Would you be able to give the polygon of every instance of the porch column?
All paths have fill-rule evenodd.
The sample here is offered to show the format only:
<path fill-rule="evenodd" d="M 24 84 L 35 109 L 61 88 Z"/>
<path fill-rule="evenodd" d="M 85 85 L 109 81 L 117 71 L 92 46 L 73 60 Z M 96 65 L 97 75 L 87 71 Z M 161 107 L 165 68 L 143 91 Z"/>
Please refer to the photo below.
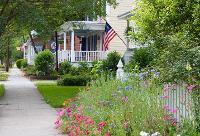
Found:
<path fill-rule="evenodd" d="M 75 55 L 74 48 L 75 44 L 74 46 L 75 41 L 74 43 L 75 36 L 74 35 L 74 31 L 71 31 L 71 62 L 75 62 Z"/>
<path fill-rule="evenodd" d="M 100 38 L 100 51 L 103 51 L 103 34 L 101 33 L 99 34 Z"/>
<path fill-rule="evenodd" d="M 66 38 L 66 32 L 64 32 L 64 50 L 68 49 L 67 48 L 66 45 L 67 47 Z"/>

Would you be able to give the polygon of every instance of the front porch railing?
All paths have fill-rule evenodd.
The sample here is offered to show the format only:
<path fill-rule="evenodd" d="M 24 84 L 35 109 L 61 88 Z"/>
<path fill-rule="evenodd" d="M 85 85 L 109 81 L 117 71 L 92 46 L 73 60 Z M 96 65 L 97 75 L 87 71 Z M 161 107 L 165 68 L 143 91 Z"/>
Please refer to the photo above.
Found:
<path fill-rule="evenodd" d="M 106 59 L 107 55 L 106 52 L 102 51 L 75 51 L 73 52 L 69 50 L 61 50 L 63 51 L 58 51 L 58 62 L 60 63 L 66 61 L 74 62 L 78 62 L 82 61 L 91 62 L 97 60 L 97 61 Z M 31 54 L 24 56 L 28 61 L 28 64 L 32 65 L 34 64 L 34 60 L 36 55 L 29 55 Z M 54 54 L 55 56 L 55 53 Z"/>
<path fill-rule="evenodd" d="M 98 60 L 102 60 L 106 58 L 106 52 L 102 51 L 75 51 L 75 62 L 83 61 L 90 62 L 97 60 L 100 61 Z"/>

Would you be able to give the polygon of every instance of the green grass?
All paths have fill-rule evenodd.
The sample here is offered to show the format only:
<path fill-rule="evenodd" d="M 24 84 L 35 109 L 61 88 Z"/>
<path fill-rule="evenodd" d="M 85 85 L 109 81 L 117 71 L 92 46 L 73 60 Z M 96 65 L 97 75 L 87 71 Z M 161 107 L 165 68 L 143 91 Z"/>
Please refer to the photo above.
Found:
<path fill-rule="evenodd" d="M 2 97 L 4 95 L 5 91 L 4 85 L 0 85 L 0 97 Z"/>
<path fill-rule="evenodd" d="M 53 107 L 55 108 L 59 108 L 62 107 L 65 100 L 71 98 L 75 97 L 80 90 L 81 89 L 85 87 L 75 86 L 57 86 L 54 82 L 50 83 L 46 81 L 40 81 L 36 83 L 36 85 L 39 91 L 42 95 L 43 96 L 45 101 Z"/>

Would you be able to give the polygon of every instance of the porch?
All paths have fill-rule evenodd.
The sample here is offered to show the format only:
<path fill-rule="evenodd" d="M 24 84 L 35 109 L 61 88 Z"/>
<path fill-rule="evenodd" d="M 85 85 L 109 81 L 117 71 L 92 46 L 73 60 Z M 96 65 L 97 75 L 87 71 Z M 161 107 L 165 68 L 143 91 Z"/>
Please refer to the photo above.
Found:
<path fill-rule="evenodd" d="M 101 60 L 106 59 L 107 55 L 103 48 L 103 38 L 105 23 L 96 22 L 90 21 L 71 21 L 73 22 L 68 22 L 62 25 L 59 34 L 58 32 L 59 38 L 58 59 L 59 63 L 63 62 L 64 61 L 69 61 L 73 63 L 76 63 L 82 61 L 91 62 L 97 60 Z M 33 65 L 36 54 L 30 40 L 25 43 L 24 50 L 24 58 L 28 59 L 28 64 Z M 55 54 L 55 40 L 51 39 L 46 47 L 46 48 L 50 50 Z"/>
<path fill-rule="evenodd" d="M 92 21 L 73 21 L 65 23 L 61 27 L 61 31 L 59 34 L 61 38 L 61 43 L 59 49 L 60 49 L 58 53 L 59 62 L 62 62 L 66 60 L 72 62 L 77 62 L 82 61 L 91 62 L 97 60 L 102 60 L 106 58 L 106 53 L 103 48 L 103 38 L 105 26 L 105 23 L 96 22 Z M 62 41 L 63 38 L 63 43 Z"/>

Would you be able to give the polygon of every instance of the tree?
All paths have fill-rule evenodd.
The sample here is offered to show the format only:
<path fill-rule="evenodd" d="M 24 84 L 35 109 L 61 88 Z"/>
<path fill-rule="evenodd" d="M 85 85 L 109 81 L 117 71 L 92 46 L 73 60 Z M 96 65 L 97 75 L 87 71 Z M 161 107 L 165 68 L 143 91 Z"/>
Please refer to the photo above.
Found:
<path fill-rule="evenodd" d="M 20 38 L 25 35 L 29 35 L 30 31 L 34 30 L 38 32 L 40 37 L 47 40 L 52 33 L 60 27 L 63 23 L 67 21 L 78 20 L 82 20 L 87 15 L 91 16 L 89 17 L 105 16 L 106 14 L 105 8 L 107 3 L 114 5 L 116 5 L 115 0 L 95 0 L 97 1 L 89 0 L 39 0 L 41 1 L 33 0 L 1 0 L 0 3 L 0 39 L 4 39 L 4 35 L 15 32 L 14 38 Z M 4 41 L 4 45 L 2 42 L 2 46 L 6 47 L 6 43 Z M 10 41 L 14 36 L 10 37 Z"/>
<path fill-rule="evenodd" d="M 198 124 L 197 128 L 200 133 L 200 110 L 199 106 L 200 102 L 200 93 L 199 91 L 200 87 L 198 83 L 200 79 L 200 51 L 200 20 L 200 0 L 141 0 L 136 2 L 136 7 L 131 18 L 137 25 L 139 29 L 138 31 L 131 33 L 133 38 L 134 39 L 139 41 L 146 42 L 149 46 L 153 46 L 158 52 L 158 56 L 155 60 L 155 65 L 161 73 L 162 81 L 173 82 L 183 81 L 189 84 L 197 84 L 196 91 L 194 91 L 195 110 L 196 120 Z"/>

